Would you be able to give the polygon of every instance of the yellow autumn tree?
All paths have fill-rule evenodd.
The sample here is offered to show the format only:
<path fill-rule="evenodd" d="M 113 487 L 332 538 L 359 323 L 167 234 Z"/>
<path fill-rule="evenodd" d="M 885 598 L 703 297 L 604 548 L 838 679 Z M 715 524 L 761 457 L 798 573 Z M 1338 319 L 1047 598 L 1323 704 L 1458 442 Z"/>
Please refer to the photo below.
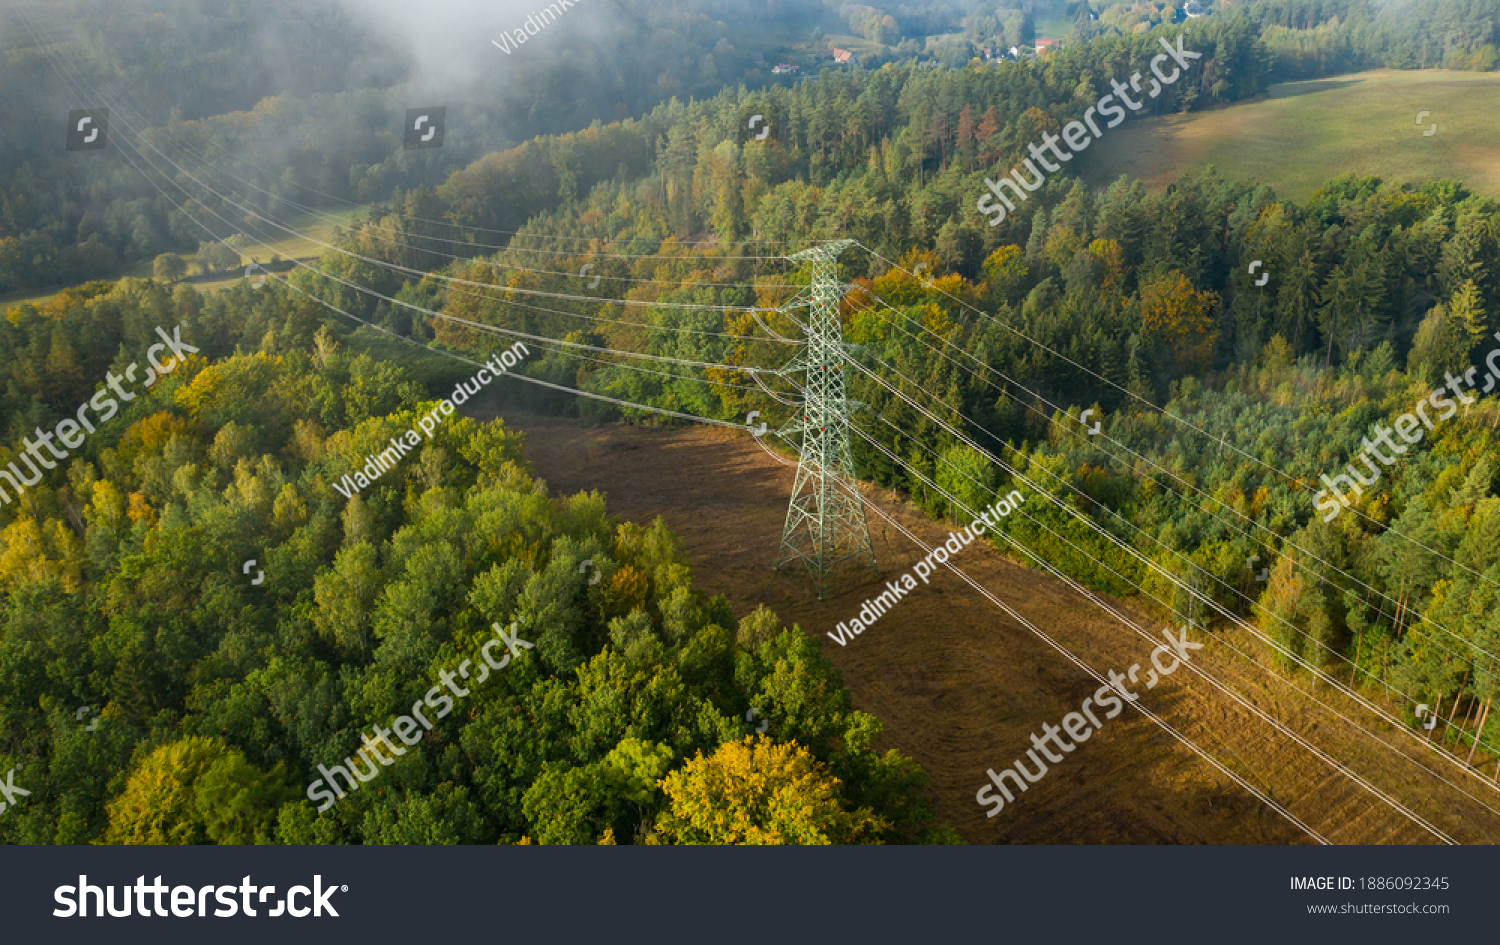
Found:
<path fill-rule="evenodd" d="M 1040 140 L 1044 134 L 1059 132 L 1060 124 L 1052 115 L 1040 108 L 1034 106 L 1027 109 L 1017 122 L 1017 141 L 1029 141 Z M 1024 152 L 1019 150 L 1019 145 L 1017 153 L 1024 157 Z"/>
<path fill-rule="evenodd" d="M 1096 239 L 1087 246 L 1088 252 L 1103 263 L 1105 268 L 1105 277 L 1100 287 L 1102 291 L 1107 293 L 1117 291 L 1122 287 L 1129 270 L 1125 262 L 1124 252 L 1119 243 L 1112 239 Z"/>
<path fill-rule="evenodd" d="M 957 285 L 952 285 L 952 276 L 938 278 L 942 263 L 935 253 L 922 249 L 914 249 L 904 255 L 898 265 L 877 276 L 872 280 L 871 291 L 888 304 L 896 306 L 906 306 L 918 303 L 937 287 L 947 291 L 958 287 L 962 281 L 960 276 Z"/>
<path fill-rule="evenodd" d="M 117 487 L 109 480 L 102 479 L 93 483 L 91 501 L 85 512 L 85 517 L 91 526 L 115 529 L 123 527 L 126 507 L 125 499 Z"/>
<path fill-rule="evenodd" d="M 1145 327 L 1158 341 L 1180 371 L 1190 374 L 1208 364 L 1217 334 L 1213 329 L 1209 311 L 1219 301 L 1215 292 L 1198 292 L 1181 272 L 1173 270 L 1163 278 L 1142 287 L 1139 295 L 1141 319 Z"/>
<path fill-rule="evenodd" d="M 608 598 L 612 612 L 627 613 L 636 608 L 645 606 L 650 592 L 649 578 L 631 565 L 622 565 L 615 570 L 610 579 Z"/>
<path fill-rule="evenodd" d="M 138 457 L 159 455 L 173 437 L 190 435 L 187 422 L 167 411 L 159 411 L 131 425 L 125 432 L 116 450 L 118 462 L 122 468 L 130 469 Z"/>
<path fill-rule="evenodd" d="M 127 515 L 132 523 L 145 522 L 147 526 L 154 526 L 157 520 L 156 512 L 147 500 L 144 494 L 139 492 L 134 492 L 129 495 Z"/>
<path fill-rule="evenodd" d="M 212 367 L 207 367 L 196 374 L 191 381 L 178 388 L 173 396 L 176 404 L 186 410 L 192 418 L 199 419 L 206 405 L 212 404 L 216 400 L 221 381 L 221 376 L 218 370 Z"/>
<path fill-rule="evenodd" d="M 257 770 L 237 749 L 216 738 L 191 737 L 162 746 L 143 759 L 129 775 L 122 793 L 107 804 L 108 825 L 101 844 L 243 844 L 267 841 L 281 803 L 296 796 L 281 765 L 268 774 Z"/>
<path fill-rule="evenodd" d="M 79 590 L 85 556 L 82 539 L 61 519 L 49 519 L 39 523 L 31 517 L 21 517 L 0 531 L 0 589 L 10 590 L 24 583 L 38 583 L 53 579 L 57 580 L 66 592 L 73 593 Z"/>
<path fill-rule="evenodd" d="M 288 534 L 306 522 L 309 514 L 306 503 L 297 492 L 296 488 L 291 483 L 283 485 L 273 504 L 272 512 L 277 528 Z"/>
<path fill-rule="evenodd" d="M 660 782 L 669 802 L 668 810 L 660 815 L 648 842 L 669 844 L 814 845 L 880 843 L 880 834 L 889 826 L 868 808 L 845 809 L 838 780 L 805 749 L 794 743 L 777 743 L 763 736 L 725 743 L 710 756 L 698 755 Z"/>
<path fill-rule="evenodd" d="M 1022 249 L 1015 245 L 1003 245 L 994 250 L 986 259 L 982 266 L 982 275 L 990 294 L 992 302 L 1017 299 L 1029 276 L 1029 272 Z"/>
<path fill-rule="evenodd" d="M 920 315 L 923 326 L 926 330 L 945 339 L 956 327 L 940 306 L 929 303 L 919 306 L 917 311 Z"/>

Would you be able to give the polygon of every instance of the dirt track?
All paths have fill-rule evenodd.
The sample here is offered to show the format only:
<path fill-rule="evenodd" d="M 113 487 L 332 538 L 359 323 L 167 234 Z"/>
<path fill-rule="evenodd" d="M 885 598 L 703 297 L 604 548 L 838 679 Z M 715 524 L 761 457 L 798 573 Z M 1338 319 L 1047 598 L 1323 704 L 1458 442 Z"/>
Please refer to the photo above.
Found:
<path fill-rule="evenodd" d="M 924 554 L 872 514 L 872 533 L 883 576 L 847 581 L 838 595 L 820 603 L 805 577 L 772 571 L 793 473 L 742 433 L 699 427 L 662 431 L 623 426 L 596 427 L 506 410 L 507 424 L 527 434 L 527 458 L 556 495 L 595 488 L 607 494 L 611 514 L 644 524 L 660 514 L 689 550 L 698 586 L 729 599 L 740 615 L 761 602 L 817 638 L 852 690 L 854 705 L 885 725 L 881 748 L 897 748 L 924 766 L 940 813 L 971 843 L 1310 843 L 1308 835 L 1139 714 L 1128 711 L 1111 721 L 991 820 L 974 798 L 990 766 L 998 770 L 1024 754 L 1032 733 L 1076 710 L 1099 684 L 958 579 L 946 572 L 912 593 L 862 635 L 841 646 L 825 635 Z M 1265 648 L 1241 631 L 1216 630 L 1192 662 L 1460 843 L 1497 842 L 1500 793 L 1454 768 L 1328 686 L 1276 676 L 1235 653 L 1259 655 Z M 1435 843 L 1434 835 L 1186 670 L 1180 669 L 1141 700 L 1201 749 L 1287 807 L 1298 819 L 1333 843 Z M 1059 581 L 1011 562 L 990 547 L 974 543 L 955 559 L 965 572 L 1100 673 L 1146 663 L 1152 646 Z M 887 490 L 867 490 L 867 498 L 932 546 L 949 531 Z M 1370 731 L 1362 733 L 1297 690 L 1302 689 Z M 1135 622 L 1159 634 L 1161 623 L 1137 612 Z"/>

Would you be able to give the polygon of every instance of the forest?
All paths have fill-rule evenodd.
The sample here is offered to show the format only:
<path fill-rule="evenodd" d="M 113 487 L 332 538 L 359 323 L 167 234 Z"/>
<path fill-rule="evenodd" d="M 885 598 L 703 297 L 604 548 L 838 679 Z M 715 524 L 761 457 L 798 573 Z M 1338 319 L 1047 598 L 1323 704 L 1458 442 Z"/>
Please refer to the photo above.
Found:
<path fill-rule="evenodd" d="M 861 245 L 847 253 L 846 337 L 889 384 L 935 403 L 936 419 L 856 371 L 851 390 L 873 443 L 854 443 L 862 474 L 907 490 L 935 514 L 963 518 L 953 501 L 1014 485 L 969 444 L 975 442 L 1090 517 L 1092 526 L 1054 509 L 1035 523 L 1013 521 L 1014 541 L 1102 589 L 1143 595 L 1194 620 L 1206 615 L 1204 601 L 1253 620 L 1268 637 L 1315 667 L 1345 663 L 1360 680 L 1467 714 L 1467 748 L 1495 695 L 1494 557 L 1485 536 L 1499 508 L 1489 454 L 1499 413 L 1490 397 L 1464 408 L 1354 501 L 1358 513 L 1324 524 L 1311 501 L 1323 473 L 1340 473 L 1375 427 L 1472 365 L 1483 379 L 1497 321 L 1497 204 L 1441 179 L 1417 186 L 1341 176 L 1300 205 L 1207 171 L 1155 195 L 1124 179 L 1096 194 L 1065 175 L 1048 180 L 1033 211 L 990 228 L 970 207 L 988 169 L 1020 162 L 1023 143 L 1074 118 L 1107 76 L 1143 69 L 1151 37 L 1099 41 L 1052 58 L 1039 85 L 1026 67 L 938 72 L 886 68 L 872 76 L 836 76 L 767 98 L 727 93 L 700 105 L 664 106 L 643 120 L 669 128 L 649 175 L 607 181 L 541 215 L 494 257 L 453 261 L 450 275 L 411 286 L 374 265 L 432 245 L 401 237 L 436 207 L 455 208 L 460 226 L 495 222 L 464 195 L 495 191 L 470 177 L 497 173 L 481 163 L 350 234 L 343 253 L 324 256 L 324 269 L 402 297 L 399 306 L 309 278 L 307 286 L 390 326 L 459 350 L 481 338 L 464 321 L 604 347 L 727 365 L 776 365 L 784 353 L 750 316 L 560 303 L 537 303 L 530 292 L 577 292 L 579 267 L 593 259 L 623 301 L 778 306 L 794 291 L 796 276 L 764 256 L 766 247 L 847 236 Z M 720 371 L 658 372 L 553 348 L 536 375 L 636 403 L 720 418 L 787 417 L 785 407 Z M 1198 86 L 1172 87 L 1158 108 L 1251 93 L 1269 83 L 1270 60 L 1247 20 L 1217 22 L 1194 41 L 1210 47 Z M 779 116 L 782 134 L 764 144 L 736 140 L 736 116 L 752 107 Z M 1109 419 L 1109 440 L 1085 437 L 1075 418 L 1090 406 Z M 598 418 L 621 416 L 616 409 L 576 401 L 567 407 Z M 1111 546 L 1123 540 L 1142 555 L 1121 565 Z M 659 247 L 655 256 L 629 264 L 611 256 Z M 707 251 L 685 241 L 704 230 L 717 237 Z M 1249 262 L 1274 275 L 1262 289 Z M 1043 108 L 1054 88 L 1077 91 Z"/>
<path fill-rule="evenodd" d="M 848 693 L 811 638 L 762 609 L 736 620 L 723 601 L 700 593 L 671 533 L 613 521 L 597 493 L 555 497 L 526 470 L 521 439 L 498 422 L 450 418 L 418 453 L 346 501 L 330 486 L 435 404 L 397 365 L 346 352 L 308 301 L 241 288 L 205 298 L 191 288 L 129 280 L 95 285 L 0 327 L 8 389 L 43 414 L 77 396 L 111 368 L 111 352 L 140 348 L 156 324 L 173 324 L 202 350 L 107 422 L 61 479 L 7 504 L 0 572 L 6 600 L 0 662 L 0 763 L 18 766 L 28 801 L 0 819 L 0 839 L 10 843 L 520 843 L 951 842 L 952 831 L 932 821 L 916 765 L 894 752 L 875 752 L 880 722 L 850 708 Z M 319 815 L 303 792 L 319 765 L 334 766 L 361 749 L 360 733 L 407 710 L 439 676 L 513 620 L 533 645 L 406 750 L 380 781 Z M 764 785 L 763 797 L 723 795 L 729 773 Z M 241 564 L 254 558 L 264 580 L 255 584 Z"/>
<path fill-rule="evenodd" d="M 124 165 L 43 189 L 43 166 L 8 168 L 0 214 L 0 283 L 73 286 L 0 322 L 0 465 L 14 461 L 33 428 L 51 428 L 173 326 L 200 351 L 88 438 L 80 456 L 0 508 L 0 767 L 18 766 L 29 802 L 0 819 L 0 841 L 24 843 L 946 843 L 958 838 L 934 817 L 913 761 L 875 748 L 881 723 L 858 710 L 813 638 L 764 609 L 739 617 L 699 590 L 672 534 L 613 520 L 599 494 L 554 495 L 525 466 L 522 439 L 502 423 L 451 418 L 417 454 L 347 501 L 330 486 L 422 416 L 452 381 L 373 354 L 371 325 L 418 347 L 482 359 L 498 349 L 490 330 L 551 339 L 517 373 L 616 400 L 742 424 L 751 409 L 779 422 L 788 409 L 733 369 L 780 366 L 796 319 L 780 309 L 806 280 L 782 257 L 817 240 L 855 239 L 841 260 L 859 472 L 955 522 L 990 493 L 1039 482 L 1053 501 L 1007 521 L 997 542 L 1022 563 L 1040 556 L 1086 583 L 1213 627 L 1216 612 L 1249 618 L 1290 658 L 1437 705 L 1455 721 L 1445 735 L 1474 759 L 1497 691 L 1500 498 L 1492 459 L 1500 406 L 1484 395 L 1433 430 L 1331 523 L 1315 514 L 1312 493 L 1360 453 L 1361 440 L 1452 375 L 1485 365 L 1500 323 L 1500 205 L 1449 180 L 1409 184 L 1337 175 L 1303 204 L 1206 169 L 1155 194 L 1126 179 L 1094 192 L 1065 169 L 996 228 L 973 209 L 986 175 L 1019 164 L 1026 144 L 1078 117 L 1114 79 L 1139 71 L 1180 26 L 1100 33 L 1040 60 L 943 68 L 916 61 L 834 71 L 788 85 L 726 84 L 699 98 L 662 97 L 627 118 L 541 134 L 450 166 L 369 160 L 331 140 L 323 177 L 227 169 L 204 155 L 236 146 L 235 123 L 264 121 L 307 134 L 347 88 L 323 103 L 261 98 L 251 111 L 173 122 L 142 137 L 141 154 L 187 162 L 154 193 Z M 1391 15 L 1351 0 L 1266 0 L 1192 25 L 1200 67 L 1147 106 L 1155 114 L 1230 104 L 1285 78 L 1364 66 L 1492 68 L 1495 4 L 1451 5 L 1424 30 L 1397 39 Z M 243 235 L 253 245 L 319 181 L 337 180 L 332 192 L 374 205 L 315 260 L 285 279 L 206 294 L 170 278 L 82 281 L 108 265 Z M 392 764 L 389 774 L 318 815 L 303 791 L 319 769 L 356 754 L 362 731 L 407 712 L 440 675 L 514 620 L 535 643 Z M 658 415 L 526 386 L 508 388 L 515 402 L 600 422 L 662 423 Z M 720 366 L 649 371 L 576 345 Z M 766 793 L 726 796 L 725 779 L 751 775 Z M 749 115 L 765 116 L 772 134 L 747 140 Z M 42 69 L 46 60 L 11 54 L 4 68 Z M 1081 410 L 1103 418 L 1103 438 L 1083 429 Z M 357 122 L 335 136 L 360 142 L 374 133 Z"/>
<path fill-rule="evenodd" d="M 513 232 L 542 206 L 583 195 L 598 180 L 644 173 L 682 103 L 754 95 L 798 97 L 789 81 L 770 75 L 772 58 L 807 58 L 791 46 L 828 47 L 823 25 L 845 25 L 878 45 L 854 68 L 820 76 L 820 82 L 879 81 L 884 66 L 935 66 L 958 73 L 987 47 L 1035 42 L 1035 18 L 1066 6 L 1074 22 L 1062 56 L 998 65 L 1000 76 L 966 84 L 976 123 L 991 104 L 998 108 L 969 161 L 992 159 L 1032 132 L 1023 115 L 1032 106 L 1053 113 L 1084 93 L 1078 82 L 1108 83 L 1129 44 L 1175 21 L 1166 3 L 1060 4 L 1015 0 L 894 8 L 787 0 L 768 0 L 765 16 L 719 0 L 688 0 L 641 9 L 609 2 L 590 18 L 561 21 L 549 41 L 566 52 L 557 57 L 489 56 L 440 83 L 424 74 L 453 53 L 403 51 L 395 38 L 332 3 L 263 11 L 225 0 L 143 0 L 157 15 L 97 0 L 60 0 L 40 22 L 5 21 L 12 42 L 0 60 L 0 85 L 37 91 L 0 100 L 8 161 L 0 169 L 0 293 L 117 277 L 132 264 L 229 238 L 233 230 L 212 220 L 198 223 L 129 162 L 84 163 L 55 149 L 59 115 L 97 100 L 114 100 L 116 133 L 149 142 L 154 166 L 233 174 L 251 186 L 236 197 L 247 206 L 281 215 L 351 202 L 393 205 L 395 192 L 437 186 L 476 162 L 507 161 L 520 148 L 575 142 L 576 153 L 544 154 L 529 195 L 506 207 L 502 228 Z M 1200 108 L 1255 95 L 1274 82 L 1374 67 L 1495 70 L 1500 14 L 1488 0 L 1422 0 L 1400 5 L 1358 0 L 1257 0 L 1199 21 L 1225 46 L 1199 89 L 1152 105 L 1152 113 Z M 889 123 L 895 102 L 864 100 L 879 119 L 852 136 L 844 128 L 862 118 L 829 109 L 808 117 L 820 165 L 833 138 L 840 142 L 839 168 L 865 160 L 864 148 L 889 139 L 923 183 L 928 169 L 944 166 L 958 132 L 959 106 L 944 102 L 945 127 L 919 127 L 905 143 Z M 438 150 L 401 151 L 398 119 L 406 107 L 446 101 L 452 130 Z M 593 154 L 575 135 L 593 122 L 605 133 L 627 128 L 643 147 Z M 199 191 L 198 206 L 223 209 L 223 197 Z M 55 49 L 69 57 L 62 71 L 49 57 Z M 826 61 L 806 63 L 810 77 L 826 69 Z M 236 212 L 234 226 L 255 228 L 254 221 Z M 751 22 L 761 43 L 743 39 Z"/>

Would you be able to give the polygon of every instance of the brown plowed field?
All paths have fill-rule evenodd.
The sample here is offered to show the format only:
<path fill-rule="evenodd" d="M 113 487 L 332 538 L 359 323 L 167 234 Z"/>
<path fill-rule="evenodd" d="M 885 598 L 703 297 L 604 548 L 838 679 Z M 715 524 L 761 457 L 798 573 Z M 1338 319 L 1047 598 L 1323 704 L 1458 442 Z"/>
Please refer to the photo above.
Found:
<path fill-rule="evenodd" d="M 691 554 L 697 586 L 728 598 L 740 615 L 762 602 L 818 639 L 852 691 L 854 704 L 884 723 L 883 745 L 916 758 L 931 777 L 931 792 L 942 815 L 972 843 L 1310 843 L 1309 836 L 1141 715 L 1127 709 L 990 820 L 974 797 L 991 766 L 998 770 L 1024 754 L 1032 733 L 1078 709 L 1097 683 L 949 572 L 911 593 L 863 634 L 842 647 L 825 635 L 884 586 L 871 575 L 856 577 L 831 599 L 819 602 L 805 577 L 772 571 L 794 469 L 780 464 L 743 433 L 704 427 L 658 430 L 616 425 L 598 427 L 506 410 L 507 424 L 526 432 L 528 461 L 556 494 L 598 489 L 607 495 L 611 514 L 644 524 L 661 515 Z M 1195 665 L 1335 758 L 1390 798 L 1460 843 L 1495 842 L 1500 831 L 1500 793 L 1451 765 L 1325 684 L 1277 675 L 1236 654 L 1234 648 L 1259 658 L 1265 647 L 1243 632 L 1218 629 L 1194 655 Z M 1167 723 L 1333 843 L 1435 843 L 1439 838 L 1183 668 L 1141 698 Z M 1148 663 L 1150 644 L 1054 578 L 1017 565 L 989 546 L 974 543 L 956 557 L 956 565 L 1100 673 Z M 872 535 L 884 580 L 898 579 L 923 553 L 872 514 Z M 867 488 L 867 498 L 932 546 L 949 531 L 891 491 Z M 1140 624 L 1159 633 L 1161 622 L 1129 606 Z M 476 406 L 475 415 L 493 415 L 493 405 Z"/>

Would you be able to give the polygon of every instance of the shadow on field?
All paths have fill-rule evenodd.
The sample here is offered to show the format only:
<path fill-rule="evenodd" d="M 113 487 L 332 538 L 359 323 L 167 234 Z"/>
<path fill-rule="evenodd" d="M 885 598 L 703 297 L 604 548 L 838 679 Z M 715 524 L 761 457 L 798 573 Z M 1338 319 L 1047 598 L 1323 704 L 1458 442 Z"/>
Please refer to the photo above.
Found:
<path fill-rule="evenodd" d="M 1331 78 L 1327 79 L 1304 82 L 1287 82 L 1279 83 L 1270 89 L 1268 98 L 1288 98 L 1320 92 L 1339 90 L 1360 84 L 1358 79 L 1345 79 Z"/>

